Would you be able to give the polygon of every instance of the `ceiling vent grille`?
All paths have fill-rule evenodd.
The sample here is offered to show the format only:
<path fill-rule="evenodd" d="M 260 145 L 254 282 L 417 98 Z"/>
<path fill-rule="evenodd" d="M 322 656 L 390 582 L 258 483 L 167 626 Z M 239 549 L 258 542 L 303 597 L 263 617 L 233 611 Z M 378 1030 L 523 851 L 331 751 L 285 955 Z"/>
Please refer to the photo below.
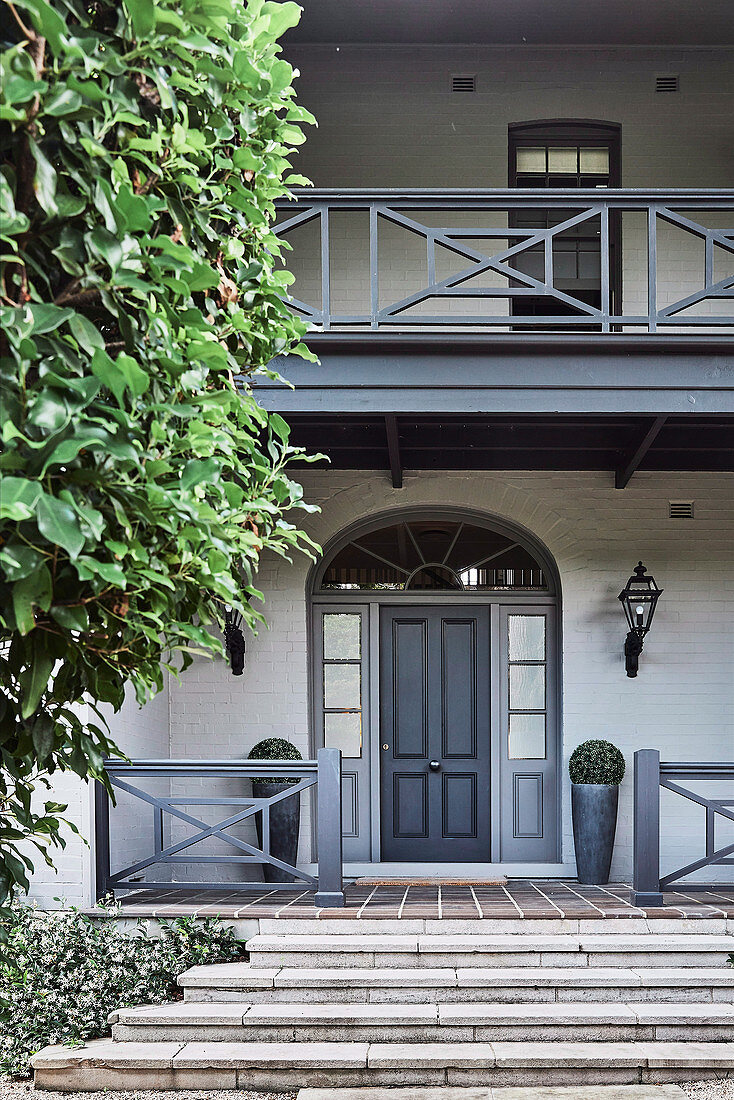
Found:
<path fill-rule="evenodd" d="M 669 518 L 674 519 L 694 519 L 694 501 L 669 501 Z"/>
<path fill-rule="evenodd" d="M 679 91 L 679 76 L 676 74 L 661 74 L 656 76 L 655 83 L 655 91 L 659 93 L 670 93 Z"/>
<path fill-rule="evenodd" d="M 455 93 L 472 93 L 476 92 L 476 74 L 453 74 L 451 78 L 451 91 Z"/>

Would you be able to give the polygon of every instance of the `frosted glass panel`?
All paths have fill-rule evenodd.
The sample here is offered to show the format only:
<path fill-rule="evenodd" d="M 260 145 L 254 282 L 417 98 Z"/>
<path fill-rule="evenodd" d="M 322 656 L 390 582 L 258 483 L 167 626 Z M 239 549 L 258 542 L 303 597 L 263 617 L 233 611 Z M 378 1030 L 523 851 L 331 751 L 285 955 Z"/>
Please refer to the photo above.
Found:
<path fill-rule="evenodd" d="M 534 172 L 545 173 L 546 168 L 545 155 L 546 151 L 544 147 L 538 148 L 532 148 L 518 148 L 516 156 L 516 165 L 518 173 Z"/>
<path fill-rule="evenodd" d="M 509 648 L 509 661 L 545 661 L 545 617 L 538 615 L 509 615 L 508 620 Z"/>
<path fill-rule="evenodd" d="M 510 665 L 509 672 L 509 698 L 511 710 L 545 710 L 545 665 Z"/>
<path fill-rule="evenodd" d="M 536 714 L 510 714 L 509 719 L 509 733 L 508 754 L 510 759 L 545 759 L 546 754 L 545 737 L 545 716 Z"/>
<path fill-rule="evenodd" d="M 343 756 L 353 758 L 360 757 L 362 753 L 361 740 L 361 713 L 325 713 L 324 718 L 324 741 L 325 747 L 331 747 L 340 749 Z"/>
<path fill-rule="evenodd" d="M 590 174 L 608 174 L 609 170 L 609 152 L 607 148 L 581 148 L 580 153 L 580 172 Z"/>
<path fill-rule="evenodd" d="M 361 615 L 352 613 L 337 613 L 333 614 L 325 614 L 323 618 L 324 646 L 324 659 L 329 660 L 359 660 L 361 656 L 361 642 L 360 633 Z"/>
<path fill-rule="evenodd" d="M 361 705 L 361 693 L 360 689 L 361 667 L 357 664 L 325 664 L 324 669 L 324 706 L 328 709 L 359 709 Z"/>
<path fill-rule="evenodd" d="M 550 172 L 577 173 L 577 147 L 572 148 L 549 148 L 548 153 L 548 167 Z"/>

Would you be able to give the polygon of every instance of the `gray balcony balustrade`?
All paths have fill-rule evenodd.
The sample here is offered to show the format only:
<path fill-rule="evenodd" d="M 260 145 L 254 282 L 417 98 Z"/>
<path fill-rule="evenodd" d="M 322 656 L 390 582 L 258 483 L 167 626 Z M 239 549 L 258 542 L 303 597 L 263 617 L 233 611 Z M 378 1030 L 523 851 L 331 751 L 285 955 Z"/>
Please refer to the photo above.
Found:
<path fill-rule="evenodd" d="M 284 262 L 295 277 L 288 300 L 290 307 L 318 332 L 391 331 L 491 331 L 518 334 L 537 332 L 720 333 L 734 328 L 734 190 L 628 190 L 602 188 L 586 190 L 298 190 L 294 200 L 279 202 L 277 232 L 293 251 L 284 251 Z"/>
<path fill-rule="evenodd" d="M 642 749 L 634 753 L 634 806 L 633 903 L 642 907 L 662 905 L 662 890 L 677 890 L 687 894 L 692 891 L 711 888 L 712 878 L 706 884 L 690 879 L 691 875 L 709 868 L 734 867 L 734 845 L 731 834 L 731 824 L 734 820 L 734 761 L 662 762 L 658 749 Z M 681 799 L 702 812 L 702 839 L 703 854 L 698 858 L 661 875 L 661 843 L 677 825 L 685 830 L 687 838 L 695 819 L 686 818 Z M 668 814 L 663 821 L 661 810 L 661 793 L 664 789 L 676 796 L 678 803 L 675 807 L 675 823 Z M 729 827 L 729 835 L 720 838 L 717 834 L 717 822 L 724 833 Z M 730 876 L 722 885 L 732 884 Z M 711 783 L 717 786 L 711 792 Z"/>
<path fill-rule="evenodd" d="M 95 817 L 96 895 L 99 900 L 112 892 L 138 889 L 197 890 L 262 891 L 263 883 L 249 878 L 251 866 L 268 864 L 291 876 L 291 881 L 267 883 L 268 891 L 298 889 L 314 892 L 314 904 L 325 907 L 343 906 L 341 803 L 341 751 L 331 748 L 320 748 L 316 760 L 193 761 L 182 759 L 156 760 L 107 760 L 104 766 L 118 802 L 113 807 L 101 782 L 96 784 Z M 278 859 L 270 850 L 270 812 L 277 803 L 295 798 L 301 800 L 304 792 L 315 793 L 317 856 L 315 874 Z M 259 798 L 249 792 L 250 780 L 257 778 L 292 784 L 283 791 Z M 261 815 L 260 841 L 254 836 L 255 815 Z M 220 807 L 229 811 L 221 818 Z M 119 817 L 121 828 L 114 828 Z"/>

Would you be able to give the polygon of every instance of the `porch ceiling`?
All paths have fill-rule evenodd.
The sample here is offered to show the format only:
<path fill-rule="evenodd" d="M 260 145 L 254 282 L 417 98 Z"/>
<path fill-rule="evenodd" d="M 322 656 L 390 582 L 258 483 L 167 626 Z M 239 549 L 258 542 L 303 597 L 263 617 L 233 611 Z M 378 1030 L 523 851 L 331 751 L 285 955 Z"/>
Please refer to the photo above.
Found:
<path fill-rule="evenodd" d="M 704 4 L 683 0 L 658 0 L 654 3 L 632 4 L 626 0 L 568 0 L 562 5 L 542 0 L 448 0 L 316 0 L 308 0 L 300 25 L 288 34 L 286 41 L 318 43 L 457 43 L 513 45 L 653 45 L 721 46 L 734 42 L 734 22 L 730 0 L 709 0 Z"/>
<path fill-rule="evenodd" d="M 470 470 L 594 470 L 614 473 L 618 487 L 623 488 L 638 469 L 652 471 L 734 471 L 734 414 L 685 416 L 452 415 L 390 414 L 386 416 L 291 414 L 287 415 L 292 428 L 292 442 L 310 451 L 327 453 L 334 469 L 388 469 L 397 486 L 404 470 L 458 469 Z"/>

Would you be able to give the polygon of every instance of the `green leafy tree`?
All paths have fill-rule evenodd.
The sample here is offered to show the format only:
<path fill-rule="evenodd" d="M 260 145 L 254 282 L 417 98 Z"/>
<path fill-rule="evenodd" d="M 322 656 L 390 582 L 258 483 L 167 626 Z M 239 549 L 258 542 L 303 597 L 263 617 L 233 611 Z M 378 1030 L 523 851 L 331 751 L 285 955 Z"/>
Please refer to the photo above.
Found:
<path fill-rule="evenodd" d="M 259 617 L 250 604 L 260 554 L 313 546 L 288 518 L 294 509 L 307 507 L 287 468 L 295 454 L 284 421 L 257 406 L 250 378 L 288 350 L 311 357 L 300 341 L 305 329 L 280 300 L 289 280 L 273 228 L 275 200 L 306 180 L 291 173 L 290 156 L 305 137 L 299 124 L 314 121 L 294 100 L 292 67 L 281 57 L 277 40 L 301 15 L 297 4 L 240 0 L 14 0 L 3 12 L 0 193 L 3 450 L 0 525 L 0 899 L 15 887 L 27 888 L 32 844 L 49 860 L 53 846 L 63 845 L 62 806 L 35 796 L 55 771 L 69 769 L 83 777 L 103 777 L 103 757 L 114 751 L 103 716 L 104 706 L 119 709 L 128 683 L 141 701 L 161 688 L 165 668 L 186 668 L 195 652 L 220 652 L 222 608 L 231 603 L 252 627 Z"/>

